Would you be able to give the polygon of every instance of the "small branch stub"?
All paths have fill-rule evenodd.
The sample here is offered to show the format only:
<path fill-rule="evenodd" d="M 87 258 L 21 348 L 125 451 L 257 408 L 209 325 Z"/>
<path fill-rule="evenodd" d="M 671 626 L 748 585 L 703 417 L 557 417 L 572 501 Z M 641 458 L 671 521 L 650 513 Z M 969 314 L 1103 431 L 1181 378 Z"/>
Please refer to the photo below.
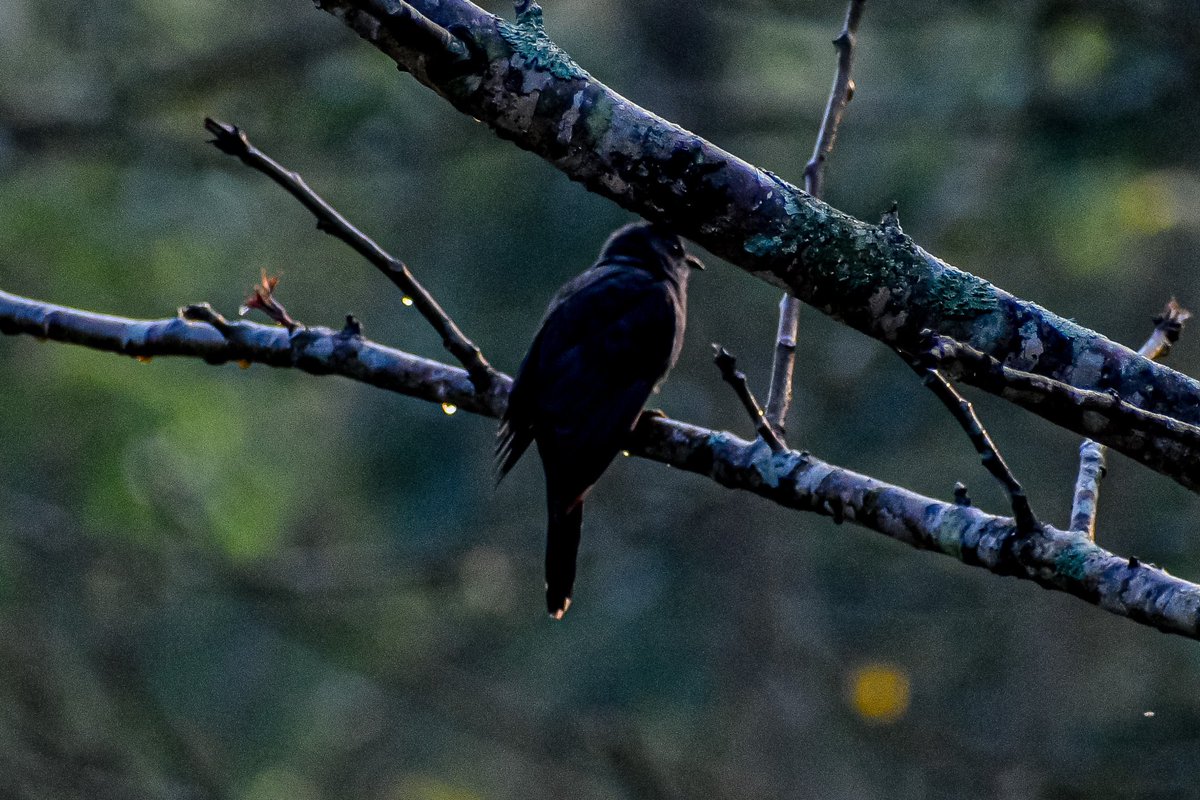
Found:
<path fill-rule="evenodd" d="M 202 322 L 211 326 L 227 339 L 230 337 L 232 328 L 227 319 L 206 302 L 184 306 L 178 309 L 179 318 L 188 321 Z"/>
<path fill-rule="evenodd" d="M 398 40 L 425 54 L 440 55 L 448 64 L 459 64 L 473 60 L 471 49 L 453 32 L 437 24 L 405 2 L 391 3 L 376 3 L 374 11 L 383 21 L 385 26 Z"/>

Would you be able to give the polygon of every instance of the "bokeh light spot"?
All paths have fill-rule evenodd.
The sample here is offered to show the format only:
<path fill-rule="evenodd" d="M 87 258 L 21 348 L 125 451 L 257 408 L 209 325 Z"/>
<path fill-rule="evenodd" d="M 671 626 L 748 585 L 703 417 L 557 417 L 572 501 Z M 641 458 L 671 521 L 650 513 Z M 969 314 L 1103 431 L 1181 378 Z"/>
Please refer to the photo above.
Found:
<path fill-rule="evenodd" d="M 1099 21 L 1083 19 L 1062 24 L 1050 32 L 1050 57 L 1047 65 L 1049 80 L 1054 87 L 1060 90 L 1076 89 L 1095 82 L 1107 67 L 1112 59 L 1112 46 L 1109 34 Z"/>
<path fill-rule="evenodd" d="M 1122 224 L 1128 230 L 1148 235 L 1160 233 L 1177 225 L 1178 217 L 1174 192 L 1168 182 L 1161 175 L 1149 174 L 1124 184 L 1119 191 L 1117 198 L 1119 216 Z"/>
<path fill-rule="evenodd" d="M 911 685 L 907 674 L 894 664 L 873 663 L 859 667 L 851 673 L 849 681 L 849 701 L 854 711 L 865 720 L 883 724 L 894 723 L 904 716 L 909 706 L 911 697 Z"/>

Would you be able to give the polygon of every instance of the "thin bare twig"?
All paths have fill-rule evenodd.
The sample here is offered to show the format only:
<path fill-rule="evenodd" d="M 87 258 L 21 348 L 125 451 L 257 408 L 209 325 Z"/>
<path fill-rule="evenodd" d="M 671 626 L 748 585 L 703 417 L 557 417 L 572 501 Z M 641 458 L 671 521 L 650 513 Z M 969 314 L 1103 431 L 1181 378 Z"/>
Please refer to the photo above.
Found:
<path fill-rule="evenodd" d="M 235 126 L 208 118 L 204 126 L 215 137 L 212 143 L 219 149 L 269 177 L 295 198 L 317 218 L 317 228 L 343 241 L 380 270 L 394 285 L 398 287 L 442 338 L 444 346 L 467 370 L 480 393 L 487 391 L 495 377 L 495 372 L 474 343 L 468 339 L 432 296 L 416 279 L 408 267 L 360 231 L 326 201 L 312 190 L 298 173 L 286 169 L 250 143 L 245 132 Z"/>
<path fill-rule="evenodd" d="M 850 0 L 842 30 L 833 43 L 837 51 L 837 64 L 834 78 L 812 155 L 804 170 L 805 190 L 814 197 L 822 197 L 826 162 L 833 149 L 839 124 L 855 90 L 852 74 L 852 63 L 857 31 L 866 0 Z M 786 418 L 792 399 L 800 304 L 797 298 L 789 293 L 782 296 L 773 365 L 766 409 L 766 419 L 773 428 L 782 435 L 786 426 Z"/>
<path fill-rule="evenodd" d="M 1023 487 L 1015 477 L 976 414 L 973 407 L 935 367 L 923 363 L 918 359 L 904 359 L 952 414 L 969 437 L 987 471 L 1003 485 L 1009 497 L 1018 533 L 1028 536 L 1042 527 L 1034 515 Z"/>
<path fill-rule="evenodd" d="M 764 412 L 749 387 L 747 378 L 743 372 L 737 369 L 735 357 L 721 345 L 713 343 L 714 361 L 721 373 L 722 377 L 734 390 L 751 419 L 757 433 L 775 453 L 786 451 L 786 446 L 766 419 Z"/>
<path fill-rule="evenodd" d="M 1045 587 L 1070 593 L 1104 609 L 1160 630 L 1200 639 L 1200 586 L 1169 575 L 1161 569 L 1108 552 L 1081 536 L 1045 527 L 1030 536 L 1018 537 L 1014 520 L 987 514 L 972 506 L 939 501 L 794 451 L 766 454 L 763 449 L 730 434 L 644 414 L 628 445 L 631 453 L 707 477 L 728 488 L 749 491 L 784 507 L 815 512 L 857 524 L 915 547 L 948 555 L 966 564 L 1036 582 Z M 319 327 L 304 327 L 290 334 L 281 327 L 228 321 L 206 306 L 188 307 L 186 316 L 205 320 L 197 323 L 183 319 L 135 320 L 44 303 L 0 292 L 0 334 L 34 336 L 147 359 L 154 356 L 192 356 L 214 364 L 232 361 L 296 368 L 317 375 L 336 374 L 392 391 L 496 418 L 503 412 L 512 380 L 499 373 L 491 393 L 477 393 L 465 370 L 371 343 L 352 322 L 341 332 Z"/>
<path fill-rule="evenodd" d="M 866 0 L 851 0 L 848 6 L 843 28 L 833 43 L 837 51 L 837 68 L 813 154 L 804 171 L 805 190 L 818 198 L 823 192 L 825 162 L 833 149 L 839 124 L 856 88 L 852 76 L 853 55 L 857 32 Z"/>
<path fill-rule="evenodd" d="M 1085 534 L 1089 539 L 1094 541 L 1097 516 L 1100 483 L 1107 472 L 1105 446 L 1091 439 L 1085 439 L 1080 445 L 1080 466 L 1074 491 L 1070 523 L 1068 530 Z M 1160 315 L 1154 318 L 1154 331 L 1138 351 L 1139 355 L 1152 360 L 1159 360 L 1166 357 L 1181 334 L 1184 324 L 1192 314 L 1172 297 Z"/>

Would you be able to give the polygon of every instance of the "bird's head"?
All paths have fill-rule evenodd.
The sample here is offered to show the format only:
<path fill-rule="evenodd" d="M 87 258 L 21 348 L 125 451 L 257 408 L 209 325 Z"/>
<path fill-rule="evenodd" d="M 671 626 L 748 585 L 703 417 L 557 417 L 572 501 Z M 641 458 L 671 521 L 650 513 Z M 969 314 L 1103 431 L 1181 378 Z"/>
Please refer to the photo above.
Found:
<path fill-rule="evenodd" d="M 700 260 L 686 251 L 678 235 L 661 225 L 642 222 L 627 225 L 617 230 L 610 236 L 601 252 L 600 261 L 625 262 L 663 278 L 670 278 L 680 283 L 685 282 L 691 269 L 705 269 Z"/>

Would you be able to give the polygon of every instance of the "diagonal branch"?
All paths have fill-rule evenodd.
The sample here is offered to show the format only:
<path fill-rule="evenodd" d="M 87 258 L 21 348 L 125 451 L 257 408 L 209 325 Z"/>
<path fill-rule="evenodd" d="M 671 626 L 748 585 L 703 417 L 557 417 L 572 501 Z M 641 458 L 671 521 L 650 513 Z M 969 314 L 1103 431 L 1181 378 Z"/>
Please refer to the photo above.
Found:
<path fill-rule="evenodd" d="M 479 391 L 487 391 L 495 376 L 495 372 L 474 343 L 468 339 L 427 290 L 422 286 L 404 263 L 390 254 L 354 226 L 326 201 L 312 190 L 298 173 L 285 168 L 251 144 L 245 132 L 235 126 L 208 118 L 204 126 L 215 137 L 212 143 L 223 152 L 236 157 L 247 165 L 264 174 L 287 191 L 317 218 L 317 228 L 343 241 L 380 270 L 411 302 L 442 338 L 444 346 L 465 367 Z"/>
<path fill-rule="evenodd" d="M 1115 392 L 1080 389 L 1044 376 L 1016 370 L 975 349 L 944 336 L 929 334 L 928 356 L 950 375 L 1002 397 L 1063 427 L 1110 444 L 1117 443 L 1121 451 L 1135 453 L 1138 460 L 1173 477 L 1185 486 L 1196 488 L 1200 479 L 1200 463 L 1187 461 L 1188 456 L 1200 451 L 1200 426 L 1183 422 L 1175 417 L 1148 411 L 1123 399 Z M 1167 465 L 1178 464 L 1176 469 Z"/>
<path fill-rule="evenodd" d="M 837 51 L 837 64 L 833 81 L 812 155 L 804 170 L 805 189 L 813 198 L 822 198 L 826 162 L 834 147 L 838 126 L 855 90 L 852 74 L 853 53 L 858 27 L 866 0 L 850 0 L 842 30 L 833 43 Z M 800 301 L 790 293 L 785 293 L 780 302 L 780 311 L 772 373 L 766 409 L 767 422 L 778 431 L 783 432 L 792 398 L 794 369 L 797 343 Z"/>
<path fill-rule="evenodd" d="M 1070 593 L 1113 613 L 1164 631 L 1200 640 L 1200 587 L 1135 560 L 1118 557 L 1080 536 L 1045 527 L 1030 536 L 1017 536 L 1014 520 L 987 514 L 971 506 L 938 501 L 794 451 L 772 452 L 764 444 L 747 442 L 732 435 L 645 414 L 630 440 L 631 453 L 707 477 L 728 488 L 749 491 L 785 507 L 827 515 L 838 521 L 847 520 L 917 548 L 948 555 L 966 564 L 1033 581 L 1045 587 Z M 291 335 L 281 327 L 226 321 L 210 309 L 194 306 L 185 312 L 205 322 L 181 319 L 135 320 L 52 305 L 0 292 L 0 334 L 34 336 L 132 356 L 193 356 L 214 364 L 241 361 L 296 368 L 316 375 L 340 375 L 384 389 L 492 417 L 502 414 L 512 380 L 499 373 L 489 394 L 478 394 L 464 370 L 379 345 L 363 338 L 354 324 L 340 333 L 326 328 L 302 328 Z"/>
<path fill-rule="evenodd" d="M 758 434 L 775 454 L 788 449 L 767 420 L 764 412 L 751 390 L 745 374 L 737 369 L 735 357 L 724 347 L 713 343 L 714 361 L 720 372 L 723 380 L 732 387 L 750 418 Z"/>
<path fill-rule="evenodd" d="M 1041 527 L 1033 513 L 1024 489 L 1005 462 L 972 406 L 935 367 L 923 365 L 919 361 L 906 359 L 909 365 L 952 414 L 967 434 L 987 471 L 1002 484 L 1008 494 L 1018 532 L 1023 535 L 1028 535 Z"/>
<path fill-rule="evenodd" d="M 1009 366 L 1088 391 L 1111 391 L 1158 415 L 1178 414 L 1184 423 L 1200 424 L 1200 382 L 1143 358 L 1124 347 L 934 257 L 902 232 L 852 218 L 778 178 L 637 106 L 594 79 L 548 38 L 534 14 L 513 24 L 493 16 L 467 0 L 410 0 L 409 4 L 447 30 L 461 31 L 487 58 L 476 74 L 451 76 L 425 70 L 421 56 L 383 36 L 366 0 L 322 0 L 321 8 L 337 17 L 461 111 L 491 126 L 498 135 L 546 159 L 572 179 L 647 219 L 664 221 L 719 256 L 847 324 L 911 355 L 919 353 L 920 331 L 927 328 L 965 344 Z M 1193 489 L 1200 489 L 1200 449 L 1168 441 L 1125 438 L 1119 425 L 1104 431 L 1079 430 Z M 969 372 L 963 379 L 995 393 L 998 388 Z M 1024 407 L 1046 417 L 1051 407 L 1030 401 Z"/>
<path fill-rule="evenodd" d="M 1074 493 L 1069 531 L 1085 534 L 1089 539 L 1094 540 L 1099 496 L 1100 482 L 1107 473 L 1105 446 L 1091 439 L 1085 439 L 1080 445 L 1080 465 Z M 1167 304 L 1161 314 L 1154 319 L 1155 328 L 1151 335 L 1138 351 L 1139 355 L 1152 360 L 1157 360 L 1166 357 L 1181 334 L 1184 324 L 1192 314 L 1173 298 Z"/>

